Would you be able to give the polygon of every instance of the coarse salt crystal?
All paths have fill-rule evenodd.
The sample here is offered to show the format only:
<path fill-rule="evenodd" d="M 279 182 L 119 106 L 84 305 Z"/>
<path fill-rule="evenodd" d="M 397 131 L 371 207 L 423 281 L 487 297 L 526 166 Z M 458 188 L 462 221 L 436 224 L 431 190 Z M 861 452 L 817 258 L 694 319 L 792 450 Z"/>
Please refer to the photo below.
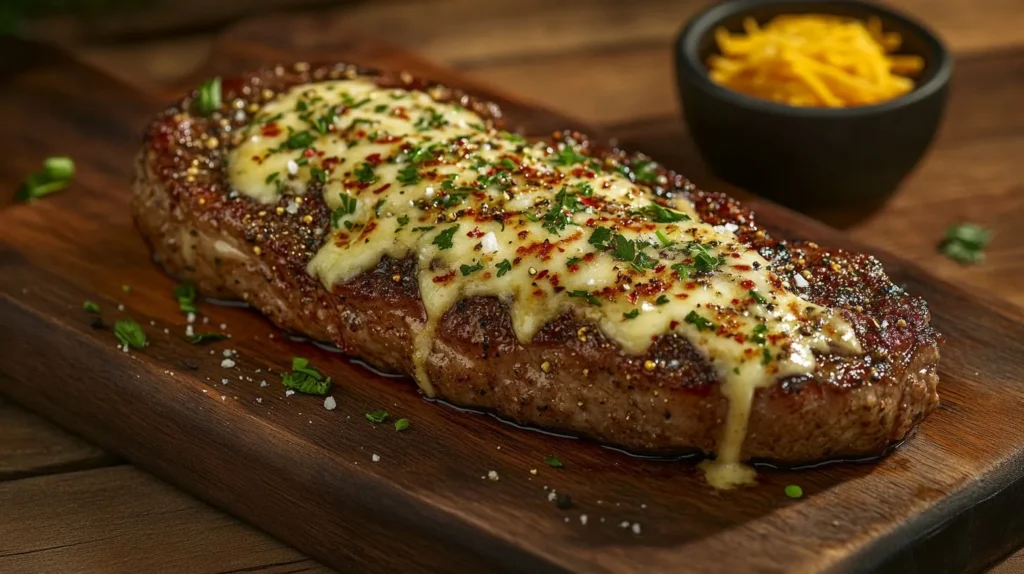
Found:
<path fill-rule="evenodd" d="M 221 323 L 219 326 L 220 330 L 222 330 L 222 331 L 227 329 L 227 325 L 225 323 Z"/>
<path fill-rule="evenodd" d="M 256 402 L 261 404 L 262 402 L 262 397 L 257 397 L 256 400 Z"/>
<path fill-rule="evenodd" d="M 483 237 L 481 241 L 481 245 L 483 253 L 496 253 L 499 249 L 498 241 L 494 232 L 488 232 Z"/>
<path fill-rule="evenodd" d="M 287 165 L 288 172 L 292 175 L 298 174 L 299 167 L 297 163 L 293 160 L 288 160 Z"/>
<path fill-rule="evenodd" d="M 288 397 L 289 397 L 295 394 L 295 391 L 290 389 L 289 389 L 285 391 L 285 396 Z"/>
<path fill-rule="evenodd" d="M 194 323 L 196 317 L 194 313 L 190 312 L 189 312 L 186 317 L 187 319 L 187 323 L 191 324 Z"/>
<path fill-rule="evenodd" d="M 555 501 L 557 497 L 557 494 L 555 490 L 551 490 L 548 495 L 547 497 L 548 501 Z"/>
<path fill-rule="evenodd" d="M 624 529 L 629 527 L 630 525 L 629 521 L 622 521 L 619 526 Z"/>
<path fill-rule="evenodd" d="M 118 308 L 119 311 L 123 311 L 125 310 L 125 306 L 123 304 L 119 304 L 117 308 Z"/>
<path fill-rule="evenodd" d="M 581 516 L 580 514 L 580 521 L 582 525 L 586 525 L 588 520 L 588 516 L 586 514 L 582 514 Z"/>
<path fill-rule="evenodd" d="M 269 386 L 266 380 L 262 380 L 260 384 L 260 387 L 265 387 Z"/>
<path fill-rule="evenodd" d="M 632 528 L 632 532 L 638 536 L 641 532 L 641 527 L 639 523 L 633 523 Z"/>
<path fill-rule="evenodd" d="M 221 362 L 221 366 L 225 368 L 233 368 L 236 364 L 234 360 L 230 359 L 225 359 Z"/>
<path fill-rule="evenodd" d="M 435 193 L 435 189 L 431 186 L 427 186 L 425 189 L 425 196 L 429 198 L 433 197 Z"/>
<path fill-rule="evenodd" d="M 376 463 L 377 461 L 378 463 L 381 459 L 379 455 L 375 454 L 374 453 L 371 457 L 371 460 Z"/>
<path fill-rule="evenodd" d="M 193 337 L 194 335 L 194 331 L 193 326 L 190 324 L 186 326 L 186 328 L 185 333 L 186 337 Z"/>
<path fill-rule="evenodd" d="M 490 470 L 487 474 L 487 478 L 492 481 L 499 481 L 499 476 L 496 470 Z"/>
<path fill-rule="evenodd" d="M 645 301 L 641 303 L 641 309 L 645 312 L 653 311 L 655 307 L 653 305 L 646 301 Z"/>
<path fill-rule="evenodd" d="M 800 274 L 794 274 L 794 282 L 798 288 L 805 288 L 809 286 L 809 282 Z"/>
<path fill-rule="evenodd" d="M 229 384 L 229 380 L 226 378 L 222 378 L 221 382 L 224 386 L 225 385 Z"/>
<path fill-rule="evenodd" d="M 324 400 L 324 405 L 325 409 L 330 410 L 334 410 L 337 406 L 337 402 L 333 396 L 329 396 Z"/>
<path fill-rule="evenodd" d="M 229 349 L 225 349 L 222 353 L 224 357 L 231 357 L 234 352 L 233 350 Z"/>

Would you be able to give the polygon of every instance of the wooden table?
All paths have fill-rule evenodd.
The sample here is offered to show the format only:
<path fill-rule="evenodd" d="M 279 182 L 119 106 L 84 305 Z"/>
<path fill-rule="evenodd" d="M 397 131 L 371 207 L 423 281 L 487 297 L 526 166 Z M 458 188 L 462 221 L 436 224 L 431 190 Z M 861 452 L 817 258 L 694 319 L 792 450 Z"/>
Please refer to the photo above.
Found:
<path fill-rule="evenodd" d="M 329 8 L 320 7 L 306 24 L 310 38 L 370 33 L 385 37 L 507 92 L 518 94 L 602 127 L 675 167 L 682 167 L 700 183 L 710 178 L 684 140 L 672 81 L 670 41 L 682 22 L 703 3 L 690 0 L 572 1 L 380 0 Z M 942 277 L 986 291 L 1024 308 L 1024 170 L 1018 163 L 1024 155 L 1024 10 L 1018 0 L 904 0 L 899 4 L 937 29 L 960 58 L 947 123 L 925 166 L 907 181 L 904 189 L 880 211 L 866 216 L 822 213 L 814 215 L 845 228 L 858 239 L 923 264 Z M 321 572 L 327 569 L 246 525 L 203 504 L 0 398 L 0 572 Z M 201 12 L 205 32 L 180 32 L 189 22 L 177 17 L 175 35 L 160 34 L 162 18 L 148 16 L 142 29 L 158 35 L 134 41 L 130 33 L 105 42 L 113 33 L 78 34 L 72 49 L 80 57 L 129 82 L 170 95 L 202 65 L 217 37 L 208 27 L 237 12 Z M 984 265 L 967 269 L 936 254 L 935 245 L 948 225 L 965 219 L 992 227 L 996 235 Z M 35 34 L 58 40 L 67 23 L 49 21 L 36 26 Z M 1024 571 L 1023 552 L 993 570 L 1002 573 Z M 946 195 L 933 195 L 931 182 L 945 181 Z"/>

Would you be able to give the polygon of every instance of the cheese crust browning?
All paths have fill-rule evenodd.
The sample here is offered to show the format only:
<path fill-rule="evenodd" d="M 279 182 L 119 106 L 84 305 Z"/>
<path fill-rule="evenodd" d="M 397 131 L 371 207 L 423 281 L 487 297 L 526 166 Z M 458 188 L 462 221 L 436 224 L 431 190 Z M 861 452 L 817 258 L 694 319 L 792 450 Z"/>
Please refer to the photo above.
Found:
<path fill-rule="evenodd" d="M 485 139 L 502 137 L 500 110 L 493 104 L 402 74 L 377 73 L 342 65 L 298 65 L 223 80 L 223 106 L 209 117 L 190 113 L 195 93 L 165 111 L 150 125 L 138 160 L 133 213 L 138 228 L 167 272 L 194 283 L 203 295 L 244 300 L 286 330 L 331 343 L 381 369 L 413 375 L 425 391 L 459 405 L 489 409 L 517 422 L 574 433 L 635 451 L 652 453 L 719 452 L 730 425 L 730 399 L 722 390 L 733 377 L 750 382 L 749 415 L 736 443 L 737 458 L 793 463 L 878 454 L 903 437 L 937 406 L 938 334 L 931 328 L 926 304 L 892 283 L 872 256 L 773 239 L 748 209 L 724 195 L 699 191 L 683 177 L 654 164 L 645 156 L 601 146 L 576 133 L 558 133 L 535 153 L 527 142 L 506 149 Z M 448 177 L 440 154 L 410 168 L 396 181 L 385 166 L 408 167 L 411 145 L 352 126 L 359 100 L 333 106 L 322 136 L 355 142 L 326 158 L 327 140 L 290 147 L 294 118 L 269 115 L 283 102 L 302 111 L 319 100 L 296 91 L 334 82 L 372 85 L 384 94 L 428 94 L 444 114 L 472 114 L 483 120 L 461 142 L 495 163 L 475 165 L 487 183 Z M 551 180 L 538 201 L 540 219 L 509 207 L 540 174 Z M 359 241 L 371 244 L 373 228 L 406 234 L 375 254 L 358 251 Z M 396 151 L 379 163 L 354 161 L 362 146 L 392 144 Z M 512 279 L 532 288 L 544 306 L 507 294 Z M 562 258 L 531 259 L 538 243 L 562 252 Z M 599 188 L 593 196 L 581 191 L 568 203 L 563 198 L 589 180 Z M 406 112 L 380 104 L 381 125 Z M 397 209 L 399 181 L 406 183 L 410 208 Z M 590 199 L 618 189 L 623 197 L 600 205 Z M 294 163 L 278 173 L 259 168 L 288 158 Z M 437 235 L 458 225 L 454 248 Z M 570 154 L 578 166 L 561 166 L 551 155 Z M 440 283 L 441 306 L 423 290 Z M 408 139 L 433 137 L 421 124 Z M 559 188 L 565 210 L 550 207 Z M 612 239 L 594 236 L 598 227 L 608 229 Z M 256 154 L 245 147 L 268 141 Z M 627 261 L 616 240 L 630 248 Z"/>

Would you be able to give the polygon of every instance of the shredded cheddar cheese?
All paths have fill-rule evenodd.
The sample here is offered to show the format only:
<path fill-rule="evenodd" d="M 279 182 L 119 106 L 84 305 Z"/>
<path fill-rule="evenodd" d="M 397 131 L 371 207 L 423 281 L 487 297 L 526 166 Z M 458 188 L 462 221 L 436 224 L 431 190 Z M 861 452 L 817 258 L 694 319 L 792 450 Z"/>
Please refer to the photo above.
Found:
<path fill-rule="evenodd" d="M 752 17 L 743 20 L 744 33 L 734 34 L 720 27 L 714 33 L 720 53 L 708 59 L 709 77 L 718 84 L 752 96 L 796 106 L 845 107 L 873 104 L 900 97 L 914 89 L 914 81 L 908 77 L 920 73 L 924 66 L 923 58 L 915 55 L 895 55 L 903 40 L 898 33 L 882 31 L 880 19 L 873 17 L 866 22 L 834 16 L 809 14 L 777 16 L 762 27 Z"/>

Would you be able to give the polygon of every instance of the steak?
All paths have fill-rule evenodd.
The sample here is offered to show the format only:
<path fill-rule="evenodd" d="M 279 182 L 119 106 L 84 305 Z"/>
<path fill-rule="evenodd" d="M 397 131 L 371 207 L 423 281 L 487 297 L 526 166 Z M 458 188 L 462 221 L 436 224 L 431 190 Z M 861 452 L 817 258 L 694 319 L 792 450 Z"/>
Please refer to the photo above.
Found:
<path fill-rule="evenodd" d="M 328 342 L 382 370 L 408 374 L 429 383 L 429 391 L 457 405 L 487 409 L 515 422 L 568 432 L 642 453 L 718 452 L 731 405 L 722 391 L 723 376 L 699 344 L 673 330 L 657 335 L 643 353 L 627 352 L 579 305 L 563 309 L 524 342 L 517 332 L 507 299 L 492 295 L 461 296 L 441 315 L 420 366 L 414 360 L 417 334 L 428 321 L 415 254 L 398 257 L 383 255 L 376 264 L 329 288 L 309 271 L 311 261 L 338 225 L 337 214 L 318 192 L 260 202 L 233 189 L 226 164 L 231 150 L 241 145 L 247 126 L 266 104 L 288 89 L 333 79 L 364 78 L 382 87 L 428 92 L 437 102 L 455 103 L 500 127 L 502 119 L 497 105 L 403 74 L 368 71 L 341 64 L 314 66 L 299 63 L 222 81 L 223 104 L 210 116 L 193 113 L 201 95 L 195 91 L 160 114 L 148 128 L 138 159 L 132 207 L 135 223 L 166 272 L 192 283 L 206 296 L 244 300 L 283 329 Z M 550 146 L 574 145 L 582 160 L 612 165 L 635 178 L 643 165 L 651 200 L 689 202 L 702 223 L 734 229 L 739 242 L 768 261 L 780 285 L 809 302 L 830 309 L 849 324 L 863 352 L 815 352 L 816 365 L 811 372 L 783 376 L 754 392 L 740 458 L 794 464 L 836 457 L 877 455 L 902 438 L 938 405 L 936 366 L 940 336 L 931 328 L 926 303 L 892 283 L 877 260 L 868 255 L 773 238 L 744 206 L 725 195 L 698 190 L 681 175 L 652 164 L 646 156 L 600 145 L 577 133 L 555 133 Z"/>

